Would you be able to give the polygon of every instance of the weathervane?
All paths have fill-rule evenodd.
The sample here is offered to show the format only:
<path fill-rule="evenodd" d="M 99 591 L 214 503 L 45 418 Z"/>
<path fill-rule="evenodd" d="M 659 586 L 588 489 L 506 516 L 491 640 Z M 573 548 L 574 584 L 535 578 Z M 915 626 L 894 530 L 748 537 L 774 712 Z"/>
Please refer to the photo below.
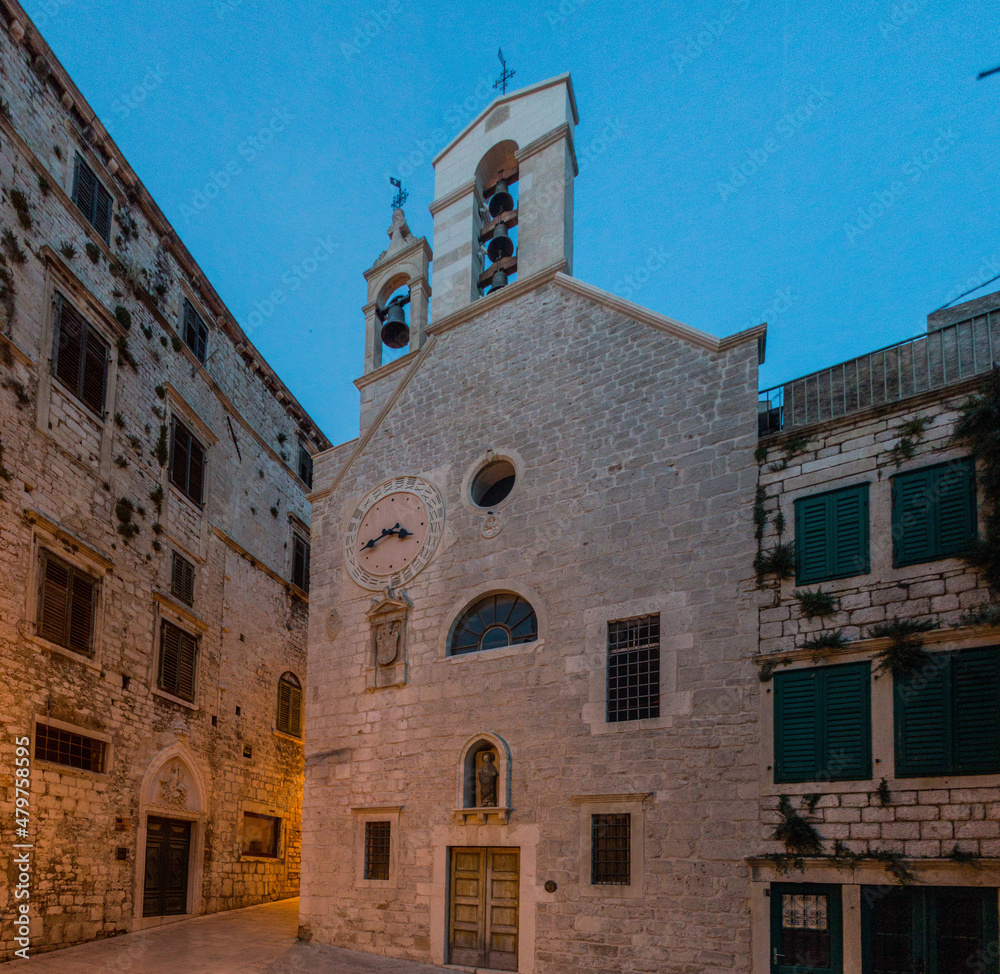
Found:
<path fill-rule="evenodd" d="M 394 211 L 401 208 L 408 198 L 408 192 L 402 188 L 401 180 L 390 176 L 390 183 L 398 190 L 392 201 L 392 208 Z"/>
<path fill-rule="evenodd" d="M 507 81 L 514 77 L 516 72 L 512 70 L 508 71 L 506 66 L 506 62 L 502 53 L 502 49 L 498 49 L 498 57 L 502 66 L 502 73 L 499 79 L 493 85 L 494 89 L 499 87 L 502 88 L 502 93 L 506 95 Z"/>

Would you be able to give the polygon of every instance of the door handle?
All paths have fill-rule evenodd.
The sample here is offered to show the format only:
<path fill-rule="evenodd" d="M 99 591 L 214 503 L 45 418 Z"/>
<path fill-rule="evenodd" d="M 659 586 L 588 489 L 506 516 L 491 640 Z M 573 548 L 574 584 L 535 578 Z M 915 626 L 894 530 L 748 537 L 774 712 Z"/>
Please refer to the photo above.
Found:
<path fill-rule="evenodd" d="M 772 947 L 772 966 L 777 967 L 779 963 L 779 958 L 783 958 L 784 954 L 778 951 L 777 947 Z"/>

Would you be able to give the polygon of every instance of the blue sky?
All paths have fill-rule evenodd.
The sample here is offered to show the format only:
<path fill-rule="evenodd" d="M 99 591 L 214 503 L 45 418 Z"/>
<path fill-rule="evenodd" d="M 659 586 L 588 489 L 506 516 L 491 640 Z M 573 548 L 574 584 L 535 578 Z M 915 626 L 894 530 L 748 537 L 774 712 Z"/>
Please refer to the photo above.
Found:
<path fill-rule="evenodd" d="M 976 73 L 1000 63 L 1000 5 L 937 0 L 849 1 L 833 5 L 708 0 L 668 5 L 630 0 L 518 0 L 483 6 L 390 0 L 274 4 L 256 0 L 174 0 L 168 6 L 110 0 L 21 0 L 233 313 L 274 368 L 335 443 L 357 435 L 358 395 L 351 381 L 362 372 L 364 271 L 387 243 L 393 174 L 405 177 L 408 223 L 430 239 L 436 130 L 454 136 L 489 103 L 501 45 L 518 87 L 570 70 L 580 113 L 575 211 L 575 277 L 719 336 L 768 320 L 769 331 L 763 387 L 921 332 L 927 313 L 1000 270 L 997 168 L 1000 74 L 977 82 Z M 312 275 L 300 267 L 314 253 L 324 254 Z M 268 314 L 268 296 L 277 289 L 285 300 Z"/>

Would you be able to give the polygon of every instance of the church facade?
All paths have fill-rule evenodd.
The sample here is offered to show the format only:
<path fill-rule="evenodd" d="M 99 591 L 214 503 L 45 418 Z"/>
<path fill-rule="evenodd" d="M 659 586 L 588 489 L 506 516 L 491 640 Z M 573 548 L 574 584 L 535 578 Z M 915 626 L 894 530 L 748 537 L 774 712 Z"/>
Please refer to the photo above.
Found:
<path fill-rule="evenodd" d="M 427 321 L 429 248 L 395 211 L 388 247 L 369 271 L 360 438 L 316 457 L 301 934 L 317 941 L 461 968 L 534 972 L 746 969 L 750 953 L 748 856 L 758 849 L 756 606 L 751 508 L 757 483 L 755 397 L 763 327 L 721 341 L 587 285 L 571 277 L 575 103 L 568 75 L 501 97 L 436 158 L 434 316 Z M 404 354 L 383 363 L 383 339 Z"/>

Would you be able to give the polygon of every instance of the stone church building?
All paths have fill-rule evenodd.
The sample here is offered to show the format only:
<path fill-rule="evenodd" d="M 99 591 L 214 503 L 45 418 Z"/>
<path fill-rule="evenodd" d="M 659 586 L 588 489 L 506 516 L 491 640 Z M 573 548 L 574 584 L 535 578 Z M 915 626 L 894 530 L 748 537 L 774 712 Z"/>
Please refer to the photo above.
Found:
<path fill-rule="evenodd" d="M 319 941 L 460 968 L 535 972 L 745 969 L 749 951 L 747 855 L 758 849 L 756 620 L 750 511 L 757 483 L 755 398 L 764 327 L 720 340 L 578 281 L 572 275 L 575 98 L 568 74 L 499 98 L 435 159 L 433 319 L 428 320 L 430 248 L 395 211 L 388 247 L 369 270 L 360 438 L 317 456 L 313 501 L 313 572 L 303 844 L 302 933 Z M 406 353 L 383 362 L 383 338 Z"/>

